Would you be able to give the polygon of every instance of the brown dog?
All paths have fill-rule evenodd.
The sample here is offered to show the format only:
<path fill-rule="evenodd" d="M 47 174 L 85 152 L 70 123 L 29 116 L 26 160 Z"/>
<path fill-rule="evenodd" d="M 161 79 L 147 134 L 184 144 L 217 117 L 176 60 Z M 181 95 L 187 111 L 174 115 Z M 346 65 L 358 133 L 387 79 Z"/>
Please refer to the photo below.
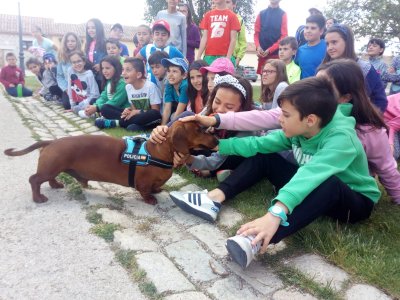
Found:
<path fill-rule="evenodd" d="M 65 172 L 77 179 L 86 188 L 89 180 L 114 183 L 129 187 L 128 178 L 129 165 L 122 163 L 120 159 L 125 147 L 124 140 L 106 136 L 82 135 L 73 137 L 67 137 L 50 141 L 40 141 L 23 150 L 17 151 L 9 148 L 3 152 L 9 156 L 18 156 L 26 154 L 36 149 L 41 148 L 37 172 L 29 178 L 32 190 L 33 200 L 38 203 L 46 202 L 48 198 L 39 192 L 42 183 L 48 181 L 51 188 L 63 188 L 62 184 L 55 179 L 59 173 Z M 191 148 L 213 148 L 218 144 L 217 140 L 213 135 L 206 133 L 195 122 L 184 122 L 176 121 L 168 131 L 167 140 L 161 144 L 147 143 L 147 149 L 151 156 L 172 164 L 174 151 L 188 154 Z M 157 201 L 151 193 L 157 193 L 161 191 L 161 187 L 172 175 L 172 169 L 165 169 L 151 165 L 146 166 L 137 166 L 134 181 L 135 187 L 140 193 L 146 203 L 155 205 Z"/>

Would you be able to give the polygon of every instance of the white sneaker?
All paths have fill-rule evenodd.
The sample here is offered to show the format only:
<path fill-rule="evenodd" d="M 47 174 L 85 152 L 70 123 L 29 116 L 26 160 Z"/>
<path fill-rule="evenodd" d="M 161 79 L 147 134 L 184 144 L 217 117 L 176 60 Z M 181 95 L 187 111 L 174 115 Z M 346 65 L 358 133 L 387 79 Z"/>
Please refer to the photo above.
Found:
<path fill-rule="evenodd" d="M 78 115 L 82 118 L 86 119 L 90 117 L 88 116 L 87 116 L 84 110 L 80 110 L 78 113 Z"/>
<path fill-rule="evenodd" d="M 175 204 L 182 209 L 187 212 L 195 215 L 209 221 L 214 222 L 216 219 L 220 209 L 221 204 L 214 201 L 207 196 L 208 190 L 203 191 L 185 192 L 174 191 L 170 192 L 170 196 Z"/>
<path fill-rule="evenodd" d="M 261 241 L 256 244 L 256 246 L 252 246 L 251 243 L 254 239 L 256 235 L 252 235 L 246 236 L 236 235 L 236 236 L 229 238 L 227 241 L 226 247 L 229 253 L 233 260 L 237 263 L 244 269 L 246 268 L 255 257 L 255 256 L 259 251 L 261 247 L 262 242 Z"/>

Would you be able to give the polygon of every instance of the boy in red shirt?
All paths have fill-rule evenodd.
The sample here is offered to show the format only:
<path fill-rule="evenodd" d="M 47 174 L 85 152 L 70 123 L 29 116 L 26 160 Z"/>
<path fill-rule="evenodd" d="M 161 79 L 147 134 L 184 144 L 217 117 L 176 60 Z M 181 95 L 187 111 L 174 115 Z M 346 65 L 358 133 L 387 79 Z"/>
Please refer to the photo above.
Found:
<path fill-rule="evenodd" d="M 32 96 L 32 91 L 24 87 L 24 74 L 22 70 L 16 65 L 17 61 L 16 56 L 12 53 L 7 53 L 6 56 L 7 65 L 1 69 L 0 76 L 0 82 L 4 85 L 6 90 L 8 94 L 14 97 L 21 96 L 25 97 Z M 21 88 L 22 94 L 18 96 L 18 85 L 21 84 Z"/>
<path fill-rule="evenodd" d="M 200 28 L 203 32 L 197 57 L 197 59 L 201 59 L 201 55 L 205 52 L 203 59 L 210 65 L 217 57 L 226 57 L 231 60 L 235 66 L 235 60 L 232 55 L 235 47 L 237 35 L 241 28 L 240 23 L 235 13 L 228 8 L 226 4 L 226 0 L 212 0 L 216 8 L 210 11 L 205 14 L 200 24 Z"/>

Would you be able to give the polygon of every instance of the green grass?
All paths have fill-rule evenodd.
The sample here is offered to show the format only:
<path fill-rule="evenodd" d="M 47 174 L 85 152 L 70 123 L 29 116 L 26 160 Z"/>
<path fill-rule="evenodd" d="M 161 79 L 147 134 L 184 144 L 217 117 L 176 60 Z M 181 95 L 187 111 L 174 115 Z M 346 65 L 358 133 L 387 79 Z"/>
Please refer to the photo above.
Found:
<path fill-rule="evenodd" d="M 287 240 L 289 247 L 283 254 L 308 251 L 320 254 L 352 275 L 358 280 L 368 283 L 386 291 L 394 297 L 400 298 L 400 257 L 399 253 L 400 245 L 400 206 L 393 205 L 389 200 L 388 196 L 384 194 L 369 219 L 364 222 L 352 225 L 338 224 L 327 218 L 321 218 L 305 228 Z M 234 200 L 227 203 L 245 215 L 246 220 L 251 220 L 265 214 L 266 208 L 273 196 L 273 188 L 264 180 L 247 191 L 237 196 Z M 305 290 L 310 290 L 313 294 L 325 299 L 335 299 L 337 295 L 331 292 L 329 288 L 319 288 L 302 276 L 282 268 L 282 277 L 289 283 L 293 281 L 300 283 Z M 185 178 L 203 188 L 212 189 L 219 183 L 214 179 L 195 178 L 185 167 L 175 171 Z M 115 229 L 112 224 L 107 224 L 105 229 L 103 224 L 97 224 L 96 231 L 106 239 L 111 239 Z M 116 137 L 137 134 L 121 128 L 114 128 L 105 130 L 109 134 Z M 35 77 L 30 76 L 26 78 L 26 84 L 30 89 L 40 86 Z M 157 297 L 151 284 L 147 282 L 142 282 L 141 289 L 146 290 L 151 295 Z M 258 100 L 260 96 L 260 87 L 255 85 L 253 99 Z M 98 222 L 98 216 L 92 215 L 94 223 Z M 235 232 L 236 228 L 230 230 L 231 235 Z M 268 257 L 264 258 L 268 263 Z"/>
<path fill-rule="evenodd" d="M 321 218 L 286 240 L 289 246 L 284 255 L 298 254 L 309 252 L 320 254 L 332 263 L 342 268 L 357 280 L 368 283 L 386 291 L 393 296 L 400 298 L 400 257 L 399 253 L 400 245 L 400 206 L 395 206 L 385 193 L 375 208 L 370 218 L 363 222 L 356 224 L 339 224 L 328 218 Z M 245 215 L 245 222 L 264 215 L 269 204 L 274 194 L 272 187 L 265 179 L 261 182 L 227 202 L 226 205 L 230 205 Z M 298 285 L 305 285 L 313 294 L 325 299 L 336 299 L 337 295 L 328 288 L 318 288 L 302 277 L 298 275 L 289 278 L 285 275 L 285 280 L 299 280 Z M 185 167 L 175 171 L 185 178 L 201 187 L 210 190 L 216 187 L 218 183 L 215 179 L 194 177 Z M 267 264 L 271 264 L 271 258 L 267 254 L 264 259 Z M 228 233 L 232 235 L 236 232 L 237 228 L 231 228 Z"/>
<path fill-rule="evenodd" d="M 120 226 L 115 224 L 107 223 L 100 223 L 91 228 L 91 232 L 102 238 L 106 241 L 108 242 L 112 242 L 114 239 L 114 233 L 115 231 L 120 229 Z"/>
<path fill-rule="evenodd" d="M 25 79 L 25 86 L 30 89 L 34 91 L 41 87 L 42 86 L 41 84 L 36 77 L 37 76 L 26 76 Z"/>

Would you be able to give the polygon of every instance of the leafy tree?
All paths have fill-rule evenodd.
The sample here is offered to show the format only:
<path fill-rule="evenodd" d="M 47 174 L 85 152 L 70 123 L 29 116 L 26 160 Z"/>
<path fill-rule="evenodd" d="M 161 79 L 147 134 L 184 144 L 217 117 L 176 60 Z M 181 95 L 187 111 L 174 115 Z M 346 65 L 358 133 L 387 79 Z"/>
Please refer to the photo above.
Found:
<path fill-rule="evenodd" d="M 341 22 L 350 26 L 357 37 L 378 37 L 388 41 L 396 38 L 400 40 L 400 0 L 382 0 L 378 1 L 374 0 L 328 0 L 328 8 L 325 12 L 325 16 L 329 17 L 333 17 Z"/>
<path fill-rule="evenodd" d="M 236 10 L 243 18 L 247 28 L 252 29 L 254 25 L 254 0 L 237 0 L 237 6 Z M 202 19 L 204 14 L 211 9 L 211 1 L 205 0 L 186 0 L 192 12 L 193 19 L 196 24 L 199 24 Z M 148 22 L 152 22 L 159 11 L 167 8 L 167 2 L 164 0 L 146 0 L 147 6 L 145 14 L 145 18 Z"/>

